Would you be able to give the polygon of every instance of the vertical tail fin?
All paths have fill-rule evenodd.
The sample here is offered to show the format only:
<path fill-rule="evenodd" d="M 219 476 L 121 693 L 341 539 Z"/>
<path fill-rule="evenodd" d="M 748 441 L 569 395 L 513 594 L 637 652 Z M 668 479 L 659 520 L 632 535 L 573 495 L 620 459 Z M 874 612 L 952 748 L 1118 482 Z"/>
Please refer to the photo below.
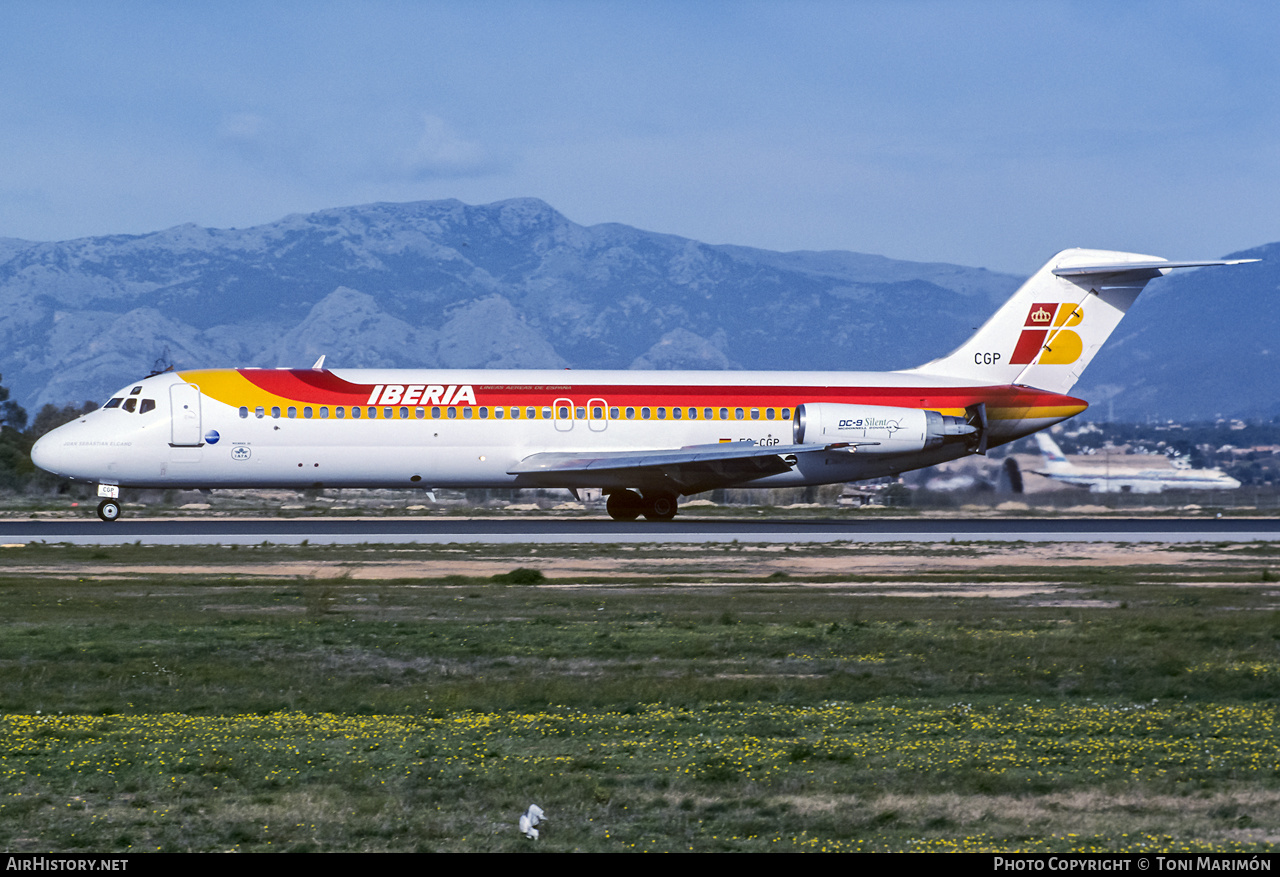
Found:
<path fill-rule="evenodd" d="M 1139 254 L 1098 250 L 1073 249 L 1060 252 L 1035 274 L 968 341 L 951 354 L 907 372 L 954 377 L 994 384 L 1023 384 L 1058 393 L 1068 392 L 1148 282 L 1175 268 L 1238 264 L 1250 260 L 1173 262 Z"/>
<path fill-rule="evenodd" d="M 1034 437 L 1040 449 L 1045 465 L 1044 473 L 1053 474 L 1070 474 L 1075 472 L 1075 467 L 1067 461 L 1060 448 L 1046 432 L 1037 432 Z"/>

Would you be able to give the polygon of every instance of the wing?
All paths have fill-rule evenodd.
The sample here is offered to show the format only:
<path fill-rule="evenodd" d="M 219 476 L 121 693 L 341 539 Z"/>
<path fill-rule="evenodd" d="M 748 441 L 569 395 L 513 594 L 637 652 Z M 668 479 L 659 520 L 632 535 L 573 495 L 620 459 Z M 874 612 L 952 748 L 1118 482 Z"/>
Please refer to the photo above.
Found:
<path fill-rule="evenodd" d="M 1032 470 L 1033 473 L 1057 482 L 1079 487 L 1092 488 L 1099 484 L 1104 483 L 1104 479 L 1097 477 L 1091 477 L 1085 474 L 1078 474 L 1054 472 L 1042 470 Z"/>
<path fill-rule="evenodd" d="M 550 452 L 534 454 L 507 471 L 518 477 L 521 485 L 549 487 L 616 487 L 666 489 L 686 495 L 716 488 L 736 485 L 759 478 L 789 471 L 796 465 L 798 455 L 836 450 L 853 451 L 856 443 L 761 446 L 751 442 L 731 442 L 663 450 L 581 453 Z"/>

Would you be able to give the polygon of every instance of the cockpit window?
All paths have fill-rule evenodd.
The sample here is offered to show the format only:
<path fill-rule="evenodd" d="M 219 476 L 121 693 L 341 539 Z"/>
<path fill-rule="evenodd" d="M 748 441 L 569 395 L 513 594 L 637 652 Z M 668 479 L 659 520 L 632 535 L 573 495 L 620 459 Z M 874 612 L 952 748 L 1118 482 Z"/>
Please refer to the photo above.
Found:
<path fill-rule="evenodd" d="M 145 414 L 155 409 L 157 403 L 152 399 L 142 399 L 139 411 L 140 414 Z"/>
<path fill-rule="evenodd" d="M 130 397 L 123 404 L 124 410 L 131 413 L 135 412 L 138 403 L 138 399 Z"/>
<path fill-rule="evenodd" d="M 103 407 L 105 409 L 116 408 L 120 406 L 123 400 L 123 397 L 116 397 L 109 400 Z"/>
<path fill-rule="evenodd" d="M 129 395 L 134 396 L 140 394 L 142 387 L 140 386 L 136 386 L 131 390 Z"/>

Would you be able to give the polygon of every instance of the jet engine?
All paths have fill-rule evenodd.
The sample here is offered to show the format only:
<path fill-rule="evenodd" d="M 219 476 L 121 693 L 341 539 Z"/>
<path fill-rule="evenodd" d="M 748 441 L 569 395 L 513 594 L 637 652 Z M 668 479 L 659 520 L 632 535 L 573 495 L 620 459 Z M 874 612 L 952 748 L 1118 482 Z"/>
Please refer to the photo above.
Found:
<path fill-rule="evenodd" d="M 949 440 L 965 440 L 975 438 L 981 429 L 962 416 L 946 415 L 930 410 L 872 405 L 852 405 L 836 403 L 805 403 L 796 407 L 793 423 L 793 439 L 796 444 L 845 444 L 856 447 L 858 453 L 887 454 L 911 453 L 937 447 Z"/>

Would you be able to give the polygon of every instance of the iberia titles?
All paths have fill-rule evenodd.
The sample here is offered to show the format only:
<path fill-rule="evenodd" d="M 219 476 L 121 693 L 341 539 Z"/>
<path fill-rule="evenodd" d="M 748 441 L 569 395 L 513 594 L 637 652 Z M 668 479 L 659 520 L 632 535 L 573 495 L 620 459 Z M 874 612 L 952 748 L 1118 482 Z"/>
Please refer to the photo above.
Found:
<path fill-rule="evenodd" d="M 472 385 L 402 385 L 390 384 L 388 385 L 376 385 L 370 395 L 366 404 L 374 405 L 476 405 L 477 401 Z"/>

